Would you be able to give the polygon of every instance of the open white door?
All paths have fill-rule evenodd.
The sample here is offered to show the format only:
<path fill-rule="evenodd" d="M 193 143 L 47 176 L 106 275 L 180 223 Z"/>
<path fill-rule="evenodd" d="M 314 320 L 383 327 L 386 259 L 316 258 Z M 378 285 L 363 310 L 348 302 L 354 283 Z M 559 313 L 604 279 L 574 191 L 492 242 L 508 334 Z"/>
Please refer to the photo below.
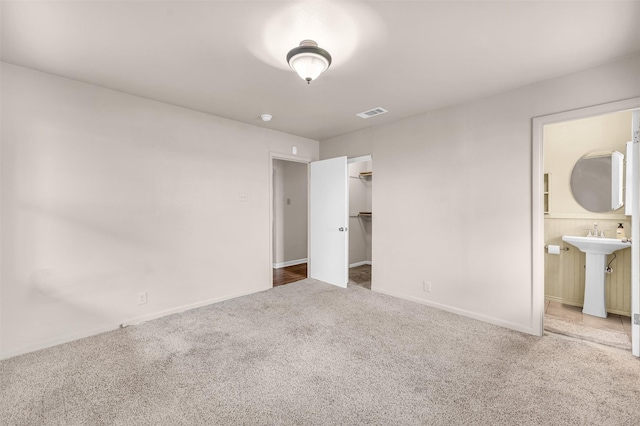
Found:
<path fill-rule="evenodd" d="M 311 162 L 310 175 L 310 215 L 309 277 L 318 280 L 341 287 L 346 288 L 348 280 L 348 170 L 346 157 L 338 157 L 333 159 Z"/>
<path fill-rule="evenodd" d="M 632 154 L 632 158 L 627 158 L 627 165 L 632 164 L 632 184 L 627 183 L 627 190 L 632 189 L 632 218 L 631 222 L 632 234 L 632 276 L 631 289 L 632 293 L 631 297 L 632 327 L 632 354 L 640 358 L 640 248 L 640 157 L 640 110 L 634 110 L 632 116 L 632 131 L 633 135 Z"/>

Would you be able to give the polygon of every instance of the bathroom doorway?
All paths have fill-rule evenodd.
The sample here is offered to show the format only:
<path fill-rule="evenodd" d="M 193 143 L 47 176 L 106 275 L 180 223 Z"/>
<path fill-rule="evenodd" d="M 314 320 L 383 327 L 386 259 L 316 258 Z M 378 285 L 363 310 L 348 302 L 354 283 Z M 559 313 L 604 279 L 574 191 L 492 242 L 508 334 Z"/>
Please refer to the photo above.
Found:
<path fill-rule="evenodd" d="M 539 319 L 540 336 L 544 330 L 631 350 L 638 357 L 638 324 L 632 324 L 631 318 L 639 311 L 638 257 L 640 253 L 637 246 L 615 252 L 606 258 L 607 273 L 603 290 L 607 303 L 608 319 L 582 313 L 585 277 L 585 253 L 562 239 L 563 235 L 586 236 L 596 222 L 600 232 L 605 231 L 605 237 L 616 239 L 619 223 L 623 223 L 624 233 L 638 241 L 638 184 L 632 192 L 636 197 L 625 213 L 624 207 L 606 213 L 587 211 L 575 201 L 570 185 L 570 176 L 574 166 L 583 155 L 599 151 L 617 151 L 626 154 L 626 142 L 632 139 L 632 128 L 635 133 L 636 147 L 640 128 L 640 98 L 537 118 L 533 120 L 533 236 L 533 261 L 534 305 L 540 309 L 533 314 Z M 638 163 L 638 150 L 634 155 L 627 157 L 627 164 Z M 628 178 L 629 182 L 638 182 L 637 166 L 633 175 Z"/>
<path fill-rule="evenodd" d="M 631 136 L 632 110 L 545 125 L 544 131 L 544 230 L 546 250 L 545 255 L 545 308 L 544 327 L 545 331 L 590 341 L 631 351 L 631 244 L 623 244 L 620 249 L 606 256 L 601 279 L 605 280 L 598 293 L 589 295 L 586 283 L 588 276 L 586 254 L 577 247 L 563 240 L 563 236 L 585 236 L 596 233 L 614 239 L 631 230 L 631 212 L 612 190 L 612 159 L 618 159 L 621 169 Z M 605 175 L 591 181 L 592 173 L 601 169 Z M 593 202 L 600 200 L 594 195 L 601 195 L 602 206 Z M 621 181 L 616 187 L 623 191 L 623 186 Z M 612 207 L 612 194 L 616 200 Z M 589 180 L 588 185 L 583 185 L 584 180 Z M 582 170 L 589 166 L 594 170 Z"/>
<path fill-rule="evenodd" d="M 373 172 L 372 160 L 370 156 L 357 157 L 348 160 L 349 190 L 349 261 L 349 285 L 359 286 L 371 290 L 372 253 L 372 223 L 373 219 L 372 198 Z"/>

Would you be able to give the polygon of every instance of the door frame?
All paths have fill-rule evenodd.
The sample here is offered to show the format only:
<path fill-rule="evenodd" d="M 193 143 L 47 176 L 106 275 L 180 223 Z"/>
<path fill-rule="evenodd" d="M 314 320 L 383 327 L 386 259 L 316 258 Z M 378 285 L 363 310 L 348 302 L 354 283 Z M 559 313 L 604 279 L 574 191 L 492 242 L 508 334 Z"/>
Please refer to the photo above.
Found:
<path fill-rule="evenodd" d="M 274 160 L 279 160 L 288 161 L 306 164 L 307 168 L 307 205 L 309 206 L 310 199 L 309 195 L 310 191 L 309 184 L 309 173 L 310 163 L 315 160 L 305 157 L 277 152 L 269 152 L 269 225 L 269 280 L 270 284 L 269 288 L 273 288 L 273 260 L 274 256 L 273 249 L 273 232 L 274 220 L 273 183 L 273 172 Z M 307 209 L 307 256 L 308 262 L 310 261 L 309 256 L 309 208 Z M 307 269 L 307 278 L 308 276 L 308 267 Z"/>
<path fill-rule="evenodd" d="M 544 328 L 544 224 L 543 199 L 544 159 L 543 145 L 544 135 L 544 126 L 549 124 L 582 119 L 618 112 L 640 109 L 640 96 L 629 99 L 592 106 L 533 118 L 532 123 L 532 282 L 532 329 L 535 334 L 542 337 Z M 632 220 L 632 240 L 636 240 L 636 244 L 632 244 L 632 312 L 638 312 L 640 303 L 640 261 L 640 249 L 637 237 L 639 230 L 638 221 L 639 213 L 637 200 L 633 203 Z M 639 339 L 635 337 L 633 344 L 633 352 L 634 356 L 640 356 Z M 638 325 L 632 325 L 632 332 L 634 337 L 638 336 Z"/>
<path fill-rule="evenodd" d="M 296 155 L 270 151 L 268 163 L 269 171 L 269 213 L 269 264 L 268 269 L 270 286 L 268 288 L 273 288 L 273 233 L 274 217 L 273 213 L 274 209 L 273 196 L 273 172 L 274 160 L 282 160 L 307 164 L 307 201 L 308 205 L 307 214 L 307 251 L 308 265 L 311 261 L 310 254 L 310 241 L 309 234 L 310 224 L 309 219 L 310 211 L 309 207 L 310 201 L 310 163 L 314 161 L 320 161 L 307 157 L 303 157 Z M 372 155 L 368 154 L 363 156 L 351 157 L 347 157 L 347 164 L 373 160 Z M 307 278 L 309 274 L 309 267 L 307 270 Z"/>

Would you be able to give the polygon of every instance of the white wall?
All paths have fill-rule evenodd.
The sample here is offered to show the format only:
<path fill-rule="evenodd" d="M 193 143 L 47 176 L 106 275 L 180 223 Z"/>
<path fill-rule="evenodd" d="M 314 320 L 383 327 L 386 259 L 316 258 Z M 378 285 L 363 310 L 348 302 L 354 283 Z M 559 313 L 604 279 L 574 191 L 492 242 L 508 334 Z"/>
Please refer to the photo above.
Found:
<path fill-rule="evenodd" d="M 307 227 L 308 211 L 308 177 L 307 164 L 297 162 L 274 159 L 274 239 L 274 263 L 279 267 L 285 266 L 294 261 L 307 260 L 307 237 L 308 231 Z"/>
<path fill-rule="evenodd" d="M 284 161 L 273 159 L 273 166 L 273 227 L 272 248 L 274 268 L 277 263 L 284 262 L 284 205 L 283 201 L 284 197 Z"/>
<path fill-rule="evenodd" d="M 285 247 L 285 261 L 293 261 L 307 258 L 308 240 L 308 165 L 304 163 L 285 161 L 284 199 L 285 207 L 284 207 L 285 235 L 284 241 Z"/>
<path fill-rule="evenodd" d="M 318 142 L 244 124 L 9 65 L 2 64 L 1 253 L 1 339 L 0 356 L 5 357 L 117 327 L 119 323 L 138 318 L 148 318 L 178 309 L 267 289 L 270 285 L 269 245 L 271 228 L 269 221 L 270 152 L 290 153 L 295 144 L 301 157 L 318 158 Z M 148 304 L 137 306 L 136 294 L 147 290 Z M 240 202 L 239 194 L 247 194 L 248 201 Z"/>
<path fill-rule="evenodd" d="M 375 162 L 375 181 L 373 197 L 373 289 L 527 332 L 534 332 L 532 298 L 532 219 L 531 215 L 532 171 L 532 118 L 538 116 L 629 98 L 640 95 L 640 54 L 624 59 L 457 106 L 412 117 L 390 124 L 321 141 L 321 158 L 372 154 Z M 423 292 L 423 280 L 432 281 L 432 292 Z"/>

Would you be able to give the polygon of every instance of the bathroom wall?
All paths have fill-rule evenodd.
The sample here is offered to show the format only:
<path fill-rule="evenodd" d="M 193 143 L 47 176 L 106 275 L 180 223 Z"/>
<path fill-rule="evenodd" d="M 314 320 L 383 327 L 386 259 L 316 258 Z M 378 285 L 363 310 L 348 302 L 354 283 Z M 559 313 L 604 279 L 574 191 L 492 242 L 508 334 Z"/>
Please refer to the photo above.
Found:
<path fill-rule="evenodd" d="M 269 218 L 270 153 L 289 154 L 295 144 L 301 157 L 317 159 L 319 142 L 202 113 L 7 64 L 2 64 L 1 213 L 1 358 L 117 328 L 123 322 L 143 320 L 245 294 L 265 290 L 271 287 L 272 268 L 269 257 L 271 226 Z M 148 292 L 147 304 L 137 305 L 138 292 Z"/>
<path fill-rule="evenodd" d="M 568 248 L 568 251 L 561 250 L 559 255 L 545 253 L 545 298 L 574 306 L 583 306 L 586 258 L 585 254 L 570 244 L 562 241 L 562 235 L 586 235 L 588 229 L 592 228 L 594 223 L 592 219 L 547 218 L 545 222 L 545 244 L 558 245 L 562 248 Z M 607 312 L 630 316 L 631 302 L 631 249 L 624 249 L 607 256 L 607 261 L 614 272 L 605 276 L 605 287 Z M 598 228 L 606 230 L 608 235 L 614 235 L 619 222 L 623 223 L 626 233 L 630 235 L 630 220 L 608 220 L 598 219 Z"/>
<path fill-rule="evenodd" d="M 273 161 L 274 167 L 274 235 L 273 241 L 274 247 L 274 267 L 278 268 L 295 264 L 307 262 L 307 237 L 308 231 L 307 227 L 308 213 L 308 177 L 307 164 L 277 159 Z"/>
<path fill-rule="evenodd" d="M 616 217 L 625 218 L 624 207 L 614 212 L 599 214 L 588 212 L 575 201 L 570 188 L 570 177 L 574 166 L 580 158 L 589 153 L 599 151 L 617 151 L 626 156 L 626 142 L 631 140 L 631 111 L 619 112 L 585 119 L 553 124 L 544 127 L 544 172 L 550 174 L 549 192 L 550 196 L 549 217 L 557 218 L 561 217 L 607 218 Z"/>
<path fill-rule="evenodd" d="M 562 235 L 586 235 L 596 221 L 600 230 L 604 230 L 606 236 L 615 237 L 618 223 L 622 222 L 628 236 L 631 235 L 630 220 L 624 213 L 624 207 L 610 213 L 594 213 L 586 211 L 575 200 L 570 189 L 570 176 L 576 162 L 585 154 L 596 151 L 618 151 L 626 155 L 626 143 L 631 137 L 631 112 L 623 112 L 544 126 L 544 171 L 550 175 L 549 186 L 549 213 L 545 215 L 545 243 L 556 245 L 570 249 L 557 255 L 545 253 L 545 298 L 582 307 L 584 296 L 584 275 L 585 255 L 573 246 L 561 240 Z M 608 312 L 630 316 L 631 300 L 631 250 L 626 249 L 608 256 L 613 272 L 606 276 L 606 296 Z"/>
<path fill-rule="evenodd" d="M 365 216 L 358 214 L 361 212 L 372 212 L 372 184 L 373 176 L 360 176 L 360 172 L 368 172 L 372 171 L 372 161 L 365 161 L 349 164 L 349 264 L 352 266 L 371 263 L 371 233 L 373 216 Z"/>

